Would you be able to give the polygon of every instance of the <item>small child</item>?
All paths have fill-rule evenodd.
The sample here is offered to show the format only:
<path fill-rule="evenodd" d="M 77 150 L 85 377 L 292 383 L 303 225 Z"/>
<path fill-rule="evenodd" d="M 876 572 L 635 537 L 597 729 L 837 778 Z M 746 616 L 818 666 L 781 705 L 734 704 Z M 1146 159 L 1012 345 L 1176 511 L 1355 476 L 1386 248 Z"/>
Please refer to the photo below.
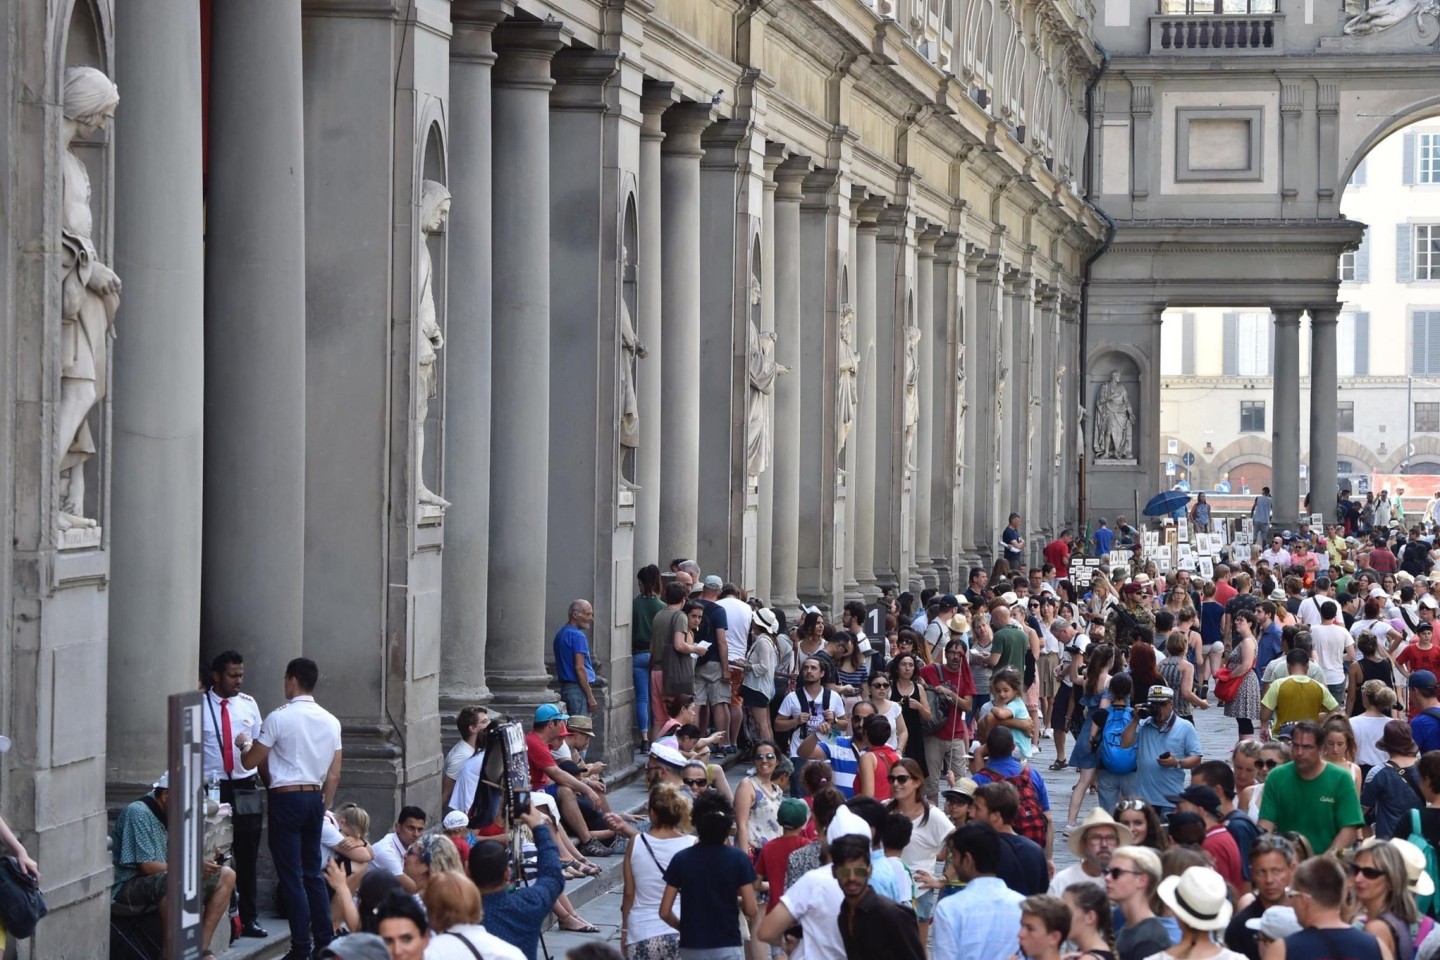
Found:
<path fill-rule="evenodd" d="M 903 851 L 910 843 L 913 831 L 913 825 L 910 819 L 899 812 L 892 811 L 887 813 L 881 825 L 880 832 L 882 845 L 886 859 L 892 866 L 898 875 L 902 874 L 909 879 L 909 898 L 903 902 L 914 908 L 917 894 L 914 879 L 914 873 L 906 863 L 901 859 Z"/>
<path fill-rule="evenodd" d="M 468 864 L 468 857 L 470 849 L 470 843 L 468 837 L 468 817 L 464 812 L 452 810 L 445 815 L 442 824 L 442 829 L 445 835 L 450 838 L 459 853 L 462 864 Z"/>
<path fill-rule="evenodd" d="M 684 724 L 676 730 L 673 745 L 685 755 L 687 759 L 705 759 L 709 757 L 711 745 L 719 743 L 724 737 L 724 732 L 717 732 L 705 738 L 701 738 L 701 732 L 695 724 Z M 670 738 L 664 738 L 661 742 L 665 742 Z"/>
<path fill-rule="evenodd" d="M 991 679 L 992 704 L 990 713 L 996 723 L 1009 727 L 1021 756 L 1027 759 L 1033 755 L 1034 749 L 1030 734 L 1032 728 L 1028 709 L 1021 696 L 1019 677 L 1013 668 L 1002 668 L 994 673 Z M 1012 719 L 1026 721 L 1023 725 L 1004 722 Z"/>
<path fill-rule="evenodd" d="M 1060 960 L 1062 943 L 1070 936 L 1071 914 L 1069 906 L 1060 898 L 1047 895 L 1027 897 L 1021 904 L 1021 925 L 1018 938 L 1020 950 L 1019 955 L 1012 955 L 1011 960 Z"/>

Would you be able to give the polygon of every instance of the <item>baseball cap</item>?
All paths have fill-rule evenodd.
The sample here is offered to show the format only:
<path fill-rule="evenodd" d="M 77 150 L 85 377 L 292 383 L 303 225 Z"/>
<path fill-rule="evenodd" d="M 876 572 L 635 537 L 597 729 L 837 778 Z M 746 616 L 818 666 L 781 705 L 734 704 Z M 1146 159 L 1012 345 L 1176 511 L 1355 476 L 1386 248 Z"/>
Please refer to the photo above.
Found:
<path fill-rule="evenodd" d="M 169 772 L 167 768 L 152 785 L 152 790 L 169 789 Z M 1412 684 L 1413 682 L 1413 674 L 1412 676 Z"/>
<path fill-rule="evenodd" d="M 719 576 L 711 575 L 705 577 L 703 581 L 704 588 L 708 590 L 719 590 L 723 588 L 724 584 L 722 579 Z"/>
<path fill-rule="evenodd" d="M 1408 681 L 1409 686 L 1424 690 L 1431 694 L 1435 692 L 1437 688 L 1437 680 L 1436 676 L 1433 672 L 1426 670 L 1418 670 L 1410 674 Z"/>
<path fill-rule="evenodd" d="M 777 820 L 782 828 L 797 828 L 802 827 L 807 823 L 810 816 L 810 807 L 802 800 L 791 797 L 782 801 L 777 812 Z"/>
<path fill-rule="evenodd" d="M 1208 811 L 1213 814 L 1218 815 L 1221 807 L 1221 801 L 1219 796 L 1213 788 L 1205 785 L 1196 785 L 1192 784 L 1180 793 L 1173 795 L 1167 795 L 1166 799 L 1173 804 L 1185 801 Z"/>
<path fill-rule="evenodd" d="M 952 594 L 947 594 L 940 597 L 939 604 L 941 608 L 955 608 L 959 606 L 959 602 L 956 596 Z"/>
<path fill-rule="evenodd" d="M 1432 609 L 1440 609 L 1440 601 L 1438 601 L 1432 596 L 1428 594 L 1419 601 L 1420 606 L 1426 607 Z"/>
<path fill-rule="evenodd" d="M 558 719 L 567 722 L 570 718 L 560 707 L 552 703 L 547 703 L 539 706 L 535 711 L 534 718 L 534 723 L 546 723 Z"/>
<path fill-rule="evenodd" d="M 1415 626 L 1415 630 L 1417 633 L 1422 632 L 1433 632 L 1433 624 L 1428 621 L 1422 621 Z"/>
<path fill-rule="evenodd" d="M 332 958 L 339 960 L 389 960 L 390 954 L 382 938 L 376 934 L 356 932 L 335 939 L 323 949 L 319 955 L 321 959 Z"/>
<path fill-rule="evenodd" d="M 1272 940 L 1282 940 L 1292 934 L 1300 932 L 1302 928 L 1293 907 L 1283 906 L 1267 907 L 1261 916 L 1246 921 L 1246 928 L 1261 933 Z"/>
<path fill-rule="evenodd" d="M 457 810 L 452 810 L 444 816 L 442 823 L 442 828 L 446 830 L 462 828 L 466 827 L 469 821 L 466 814 Z"/>
<path fill-rule="evenodd" d="M 1174 699 L 1174 691 L 1170 688 L 1161 684 L 1157 684 L 1150 687 L 1147 696 L 1147 701 L 1169 701 Z"/>

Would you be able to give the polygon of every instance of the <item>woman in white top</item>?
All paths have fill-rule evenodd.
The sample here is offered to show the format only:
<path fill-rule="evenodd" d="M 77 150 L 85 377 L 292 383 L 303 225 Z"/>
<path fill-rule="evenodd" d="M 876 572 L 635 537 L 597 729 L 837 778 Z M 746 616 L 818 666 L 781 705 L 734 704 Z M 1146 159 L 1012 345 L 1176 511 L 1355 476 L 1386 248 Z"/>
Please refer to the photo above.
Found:
<path fill-rule="evenodd" d="M 1291 753 L 1289 745 L 1286 741 L 1271 740 L 1263 745 L 1256 765 L 1257 782 L 1242 792 L 1239 805 L 1252 820 L 1259 823 L 1259 813 L 1263 792 L 1264 782 L 1270 772 L 1280 765 L 1291 761 Z"/>
<path fill-rule="evenodd" d="M 877 715 L 886 717 L 891 726 L 891 735 L 887 744 L 898 753 L 904 754 L 909 734 L 902 715 L 901 703 L 890 699 L 892 686 L 890 678 L 882 673 L 871 677 L 867 686 L 870 701 L 875 708 Z"/>
<path fill-rule="evenodd" d="M 483 911 L 481 897 L 474 883 L 463 873 L 456 871 L 444 871 L 431 878 L 423 897 L 428 921 L 432 932 L 424 953 L 425 960 L 472 960 L 478 955 L 490 960 L 523 960 L 524 954 L 516 947 L 488 933 L 481 924 Z"/>
<path fill-rule="evenodd" d="M 914 877 L 917 888 L 924 891 L 916 902 L 921 942 L 927 942 L 929 923 L 941 888 L 945 882 L 943 868 L 939 864 L 946 841 L 955 827 L 943 811 L 927 802 L 924 793 L 926 778 L 917 761 L 904 757 L 889 773 L 891 799 L 886 808 L 906 816 L 912 823 L 911 840 L 902 851 L 901 859 Z"/>
<path fill-rule="evenodd" d="M 679 956 L 679 932 L 660 918 L 659 908 L 666 885 L 663 874 L 676 853 L 693 845 L 697 839 L 688 833 L 691 802 L 689 796 L 671 785 L 658 784 L 650 789 L 648 804 L 651 827 L 648 833 L 641 833 L 627 846 L 623 868 L 624 882 L 622 904 L 621 950 L 629 960 L 676 960 Z M 674 910 L 678 916 L 681 905 L 677 902 Z"/>

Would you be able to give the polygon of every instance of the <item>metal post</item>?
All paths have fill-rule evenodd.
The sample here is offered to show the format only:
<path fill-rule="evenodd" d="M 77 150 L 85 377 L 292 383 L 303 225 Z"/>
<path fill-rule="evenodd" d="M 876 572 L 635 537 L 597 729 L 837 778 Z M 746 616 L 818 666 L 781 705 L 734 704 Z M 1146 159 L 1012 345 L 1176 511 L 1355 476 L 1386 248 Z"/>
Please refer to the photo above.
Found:
<path fill-rule="evenodd" d="M 201 692 L 191 691 L 170 696 L 168 710 L 168 737 L 167 868 L 169 880 L 166 896 L 168 917 L 166 956 L 172 960 L 199 960 L 202 952 L 201 916 L 204 908 L 202 889 L 202 865 L 205 810 L 201 740 L 202 735 Z"/>

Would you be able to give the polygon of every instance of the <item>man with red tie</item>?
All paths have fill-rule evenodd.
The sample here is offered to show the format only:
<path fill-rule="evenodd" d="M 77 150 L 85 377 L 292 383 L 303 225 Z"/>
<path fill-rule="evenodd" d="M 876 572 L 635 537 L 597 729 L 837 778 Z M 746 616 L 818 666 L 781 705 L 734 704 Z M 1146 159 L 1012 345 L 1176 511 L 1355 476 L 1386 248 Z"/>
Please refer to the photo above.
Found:
<path fill-rule="evenodd" d="M 241 691 L 244 677 L 243 655 L 233 649 L 217 654 L 211 665 L 211 685 L 206 694 L 203 715 L 204 772 L 206 779 L 217 776 L 220 787 L 220 801 L 232 805 L 233 853 L 243 937 L 263 938 L 269 934 L 258 922 L 256 912 L 256 866 L 263 826 L 263 786 L 255 770 L 244 767 L 234 739 L 243 734 L 253 739 L 260 731 L 263 720 L 257 701 Z"/>

